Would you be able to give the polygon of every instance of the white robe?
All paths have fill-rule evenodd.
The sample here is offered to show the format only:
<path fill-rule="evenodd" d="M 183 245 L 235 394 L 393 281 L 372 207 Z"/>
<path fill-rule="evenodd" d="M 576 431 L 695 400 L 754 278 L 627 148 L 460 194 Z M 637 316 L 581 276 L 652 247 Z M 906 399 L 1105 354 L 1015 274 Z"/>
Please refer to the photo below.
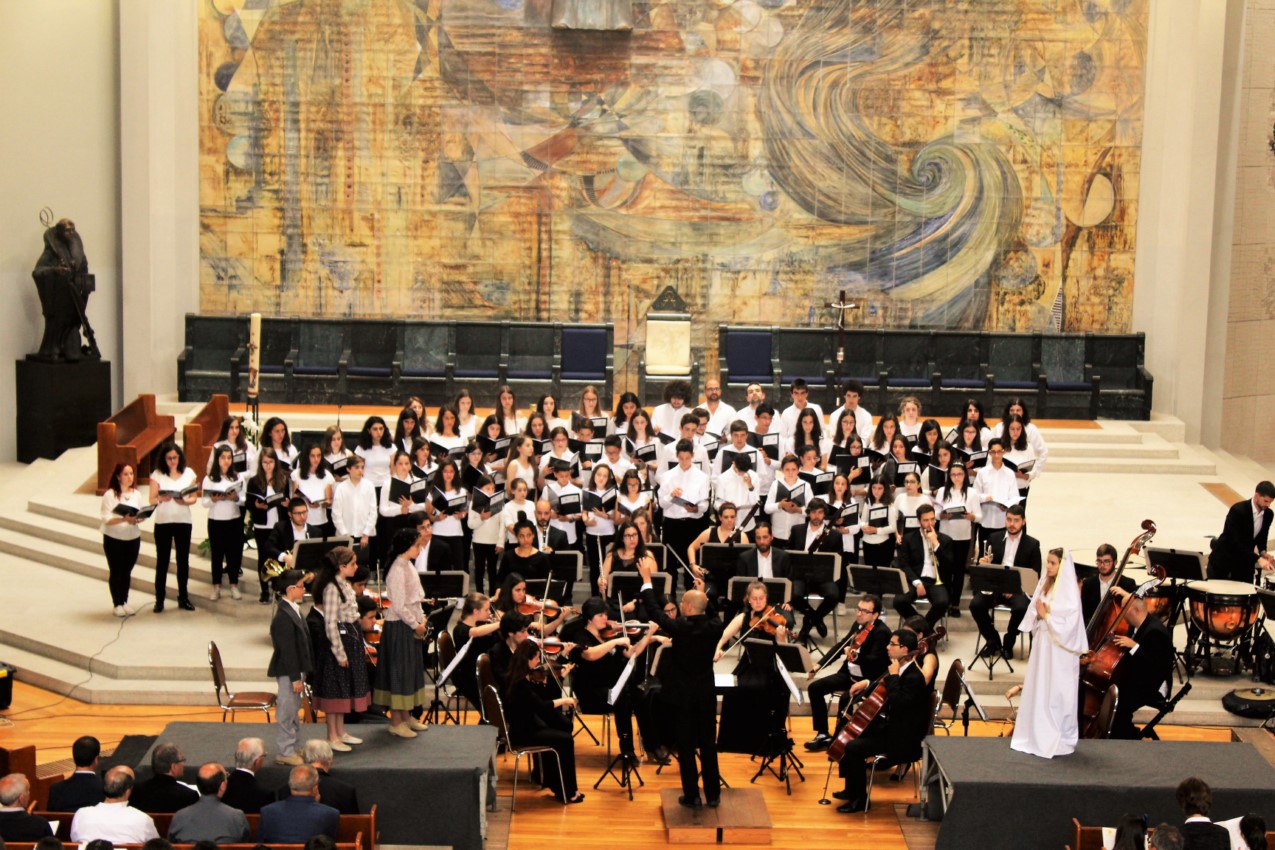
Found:
<path fill-rule="evenodd" d="M 1079 654 L 1088 648 L 1074 566 L 1069 554 L 1060 569 L 1049 594 L 1042 594 L 1047 576 L 1041 576 L 1019 631 L 1033 634 L 1033 646 L 1011 744 L 1012 749 L 1046 758 L 1070 754 L 1075 749 L 1079 734 L 1078 714 Z M 1038 616 L 1035 603 L 1043 596 L 1050 608 L 1047 620 Z"/>

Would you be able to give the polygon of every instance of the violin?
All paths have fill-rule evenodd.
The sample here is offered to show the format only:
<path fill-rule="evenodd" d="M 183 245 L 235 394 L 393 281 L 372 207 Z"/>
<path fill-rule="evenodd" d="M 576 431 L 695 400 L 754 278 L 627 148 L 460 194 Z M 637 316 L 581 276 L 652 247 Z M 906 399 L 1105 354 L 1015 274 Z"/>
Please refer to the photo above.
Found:
<path fill-rule="evenodd" d="M 773 636 L 777 634 L 780 627 L 787 628 L 788 620 L 781 610 L 771 606 L 768 610 L 759 614 L 754 614 L 750 620 L 749 630 L 759 630 Z"/>
<path fill-rule="evenodd" d="M 563 607 L 551 600 L 541 602 L 533 597 L 527 596 L 525 601 L 517 605 L 517 610 L 524 615 L 535 617 L 543 616 L 546 620 L 553 620 L 559 618 L 563 611 Z"/>
<path fill-rule="evenodd" d="M 599 636 L 603 641 L 612 640 L 624 635 L 633 638 L 641 635 L 648 629 L 648 623 L 636 620 L 629 620 L 622 623 L 617 623 L 609 621 L 607 626 L 600 630 Z"/>
<path fill-rule="evenodd" d="M 562 654 L 565 648 L 564 642 L 557 638 L 546 638 L 539 641 L 539 647 L 543 655 L 550 661 L 557 661 Z"/>
<path fill-rule="evenodd" d="M 856 663 L 862 648 L 872 630 L 875 625 L 875 620 L 864 626 L 854 637 L 848 657 L 851 663 Z"/>

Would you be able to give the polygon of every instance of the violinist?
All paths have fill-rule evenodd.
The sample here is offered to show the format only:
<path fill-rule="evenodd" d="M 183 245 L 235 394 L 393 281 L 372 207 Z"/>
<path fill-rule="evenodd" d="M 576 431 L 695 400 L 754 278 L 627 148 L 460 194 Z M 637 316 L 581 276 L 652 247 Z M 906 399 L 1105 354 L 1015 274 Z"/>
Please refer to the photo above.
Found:
<path fill-rule="evenodd" d="M 571 720 L 558 709 L 574 705 L 577 700 L 566 696 L 550 700 L 545 699 L 529 677 L 541 664 L 541 654 L 535 642 L 524 639 L 514 651 L 504 698 L 504 711 L 511 745 L 515 747 L 533 745 L 549 746 L 556 752 L 561 774 L 552 759 L 545 759 L 542 774 L 545 784 L 562 804 L 584 802 L 584 795 L 577 790 L 574 743 Z"/>
<path fill-rule="evenodd" d="M 828 724 L 826 699 L 829 694 L 845 691 L 838 707 L 838 714 L 842 714 L 849 695 L 848 690 L 853 683 L 866 679 L 873 680 L 884 674 L 888 665 L 887 647 L 890 637 L 888 630 L 879 620 L 882 604 L 881 598 L 874 594 L 866 594 L 857 602 L 855 623 L 844 644 L 844 660 L 838 670 L 832 674 L 811 681 L 807 689 L 815 737 L 804 745 L 807 751 L 825 751 L 833 739 L 828 733 Z M 836 663 L 831 652 L 826 663 Z"/>
<path fill-rule="evenodd" d="M 896 595 L 894 607 L 904 617 L 916 615 L 914 600 L 927 599 L 930 604 L 926 619 L 932 624 L 938 622 L 946 613 L 950 600 L 948 588 L 942 583 L 941 576 L 951 574 L 954 547 L 951 538 L 937 530 L 936 514 L 932 505 L 924 503 L 917 508 L 918 528 L 903 535 L 899 551 L 900 561 L 911 589 L 906 595 Z"/>
<path fill-rule="evenodd" d="M 1097 548 L 1095 559 L 1097 574 L 1086 577 L 1081 586 L 1081 602 L 1084 622 L 1089 623 L 1102 601 L 1114 586 L 1118 586 L 1128 592 L 1135 590 L 1137 585 L 1132 578 L 1124 575 L 1113 585 L 1113 580 L 1118 557 L 1116 549 L 1110 544 L 1104 543 Z"/>
<path fill-rule="evenodd" d="M 701 546 L 707 543 L 725 543 L 732 542 L 746 545 L 750 542 L 749 535 L 745 532 L 736 532 L 737 515 L 738 511 L 737 506 L 730 502 L 723 502 L 718 507 L 719 526 L 706 528 L 688 547 L 688 565 L 695 577 L 705 580 L 706 592 L 710 599 L 715 599 L 720 589 L 725 587 L 730 576 L 712 575 L 699 564 Z"/>
<path fill-rule="evenodd" d="M 381 625 L 379 603 L 371 597 L 358 593 L 356 599 L 359 615 L 359 631 L 362 636 L 369 688 L 374 690 L 379 652 L 380 629 Z M 360 722 L 362 715 L 367 713 L 351 712 L 346 715 L 346 725 Z"/>
<path fill-rule="evenodd" d="M 843 550 L 840 535 L 826 520 L 828 504 L 821 498 L 817 497 L 811 500 L 807 508 L 807 522 L 793 528 L 789 542 L 789 549 L 793 551 L 839 553 Z M 797 643 L 805 643 L 812 629 L 816 630 L 822 639 L 828 632 L 824 619 L 840 602 L 840 591 L 836 583 L 830 579 L 822 583 L 817 590 L 821 600 L 818 609 L 812 608 L 807 597 L 808 588 L 804 579 L 792 579 L 792 607 L 804 614 L 803 623 L 797 637 Z"/>
<path fill-rule="evenodd" d="M 788 578 L 791 572 L 786 551 L 775 546 L 770 522 L 763 520 L 758 522 L 754 531 L 755 548 L 750 549 L 741 554 L 736 569 L 736 576 L 758 579 Z M 737 606 L 728 599 L 726 602 L 728 618 L 733 616 Z"/>
<path fill-rule="evenodd" d="M 1120 687 L 1119 698 L 1112 724 L 1110 738 L 1134 740 L 1140 738 L 1140 731 L 1132 721 L 1133 714 L 1144 706 L 1161 704 L 1167 695 L 1167 687 L 1174 665 L 1174 650 L 1170 634 L 1159 617 L 1149 614 L 1144 598 L 1117 586 L 1110 589 L 1118 604 L 1129 603 L 1123 617 L 1131 627 L 1131 635 L 1114 635 L 1111 640 L 1129 651 L 1121 666 L 1127 665 Z"/>
<path fill-rule="evenodd" d="M 603 562 L 598 584 L 599 592 L 605 595 L 608 587 L 611 574 L 617 571 L 632 571 L 638 569 L 638 563 L 645 562 L 650 563 L 652 571 L 656 569 L 655 559 L 646 548 L 646 543 L 636 522 L 629 520 L 620 523 L 616 531 L 613 543 Z"/>
<path fill-rule="evenodd" d="M 671 613 L 662 609 L 651 582 L 652 563 L 640 563 L 638 568 L 643 580 L 641 599 L 648 615 L 672 639 L 660 664 L 661 702 L 669 706 L 676 715 L 674 738 L 678 754 L 682 791 L 679 804 L 696 809 L 700 804 L 696 759 L 697 753 L 702 767 L 704 795 L 709 807 L 716 807 L 720 799 L 720 783 L 714 734 L 716 707 L 713 660 L 722 627 L 719 621 L 706 615 L 708 599 L 699 588 L 686 591 L 678 608 Z"/>
<path fill-rule="evenodd" d="M 936 633 L 933 625 L 925 618 L 920 615 L 906 618 L 899 627 L 917 633 L 919 641 L 925 641 L 925 648 L 914 661 L 920 668 L 927 685 L 934 692 L 939 666 L 939 660 L 936 648 L 937 644 Z"/>
<path fill-rule="evenodd" d="M 481 706 L 476 673 L 476 662 L 479 655 L 487 651 L 498 640 L 496 633 L 499 627 L 499 620 L 492 617 L 491 602 L 485 594 L 471 591 L 463 600 L 460 621 L 453 627 L 452 635 L 457 653 L 462 652 L 468 643 L 473 643 L 451 674 L 451 680 L 459 692 L 476 708 Z"/>
<path fill-rule="evenodd" d="M 789 694 L 774 665 L 759 666 L 745 647 L 733 672 L 737 679 L 737 686 L 726 693 L 722 705 L 717 748 L 724 751 L 757 754 L 765 750 L 770 737 L 783 729 L 788 715 Z M 727 650 L 746 640 L 753 639 L 788 644 L 792 621 L 790 612 L 780 605 L 769 603 L 767 586 L 759 580 L 748 584 L 744 610 L 730 619 L 718 641 L 714 661 L 720 660 Z"/>
<path fill-rule="evenodd" d="M 633 765 L 637 764 L 633 736 L 633 704 L 632 691 L 639 681 L 632 676 L 615 701 L 611 703 L 609 693 L 617 683 L 629 659 L 639 657 L 649 644 L 652 635 L 649 631 L 636 641 L 622 628 L 615 637 L 609 637 L 611 624 L 606 603 L 600 597 L 592 597 L 584 603 L 581 611 L 586 627 L 580 631 L 572 657 L 577 666 L 573 675 L 573 685 L 583 713 L 598 714 L 612 713 L 621 755 Z M 645 718 L 639 718 L 639 723 L 645 727 Z"/>
<path fill-rule="evenodd" d="M 907 764 L 920 757 L 922 741 L 930 726 L 930 693 L 923 674 L 914 660 L 918 649 L 918 635 L 912 631 L 900 628 L 892 634 L 887 645 L 889 664 L 883 681 L 887 714 L 883 720 L 879 716 L 863 733 L 849 742 L 840 763 L 840 775 L 846 780 L 843 791 L 835 793 L 835 797 L 844 801 L 837 811 L 843 813 L 855 813 L 867 810 L 865 760 L 882 753 L 890 764 Z"/>
<path fill-rule="evenodd" d="M 531 619 L 531 630 L 543 637 L 551 636 L 562 624 L 571 608 L 556 606 L 551 600 L 547 605 L 527 593 L 527 581 L 517 573 L 511 573 L 506 576 L 502 585 L 496 592 L 492 600 L 493 610 L 500 619 L 509 614 L 520 612 Z M 539 582 L 542 589 L 545 582 Z"/>
<path fill-rule="evenodd" d="M 498 639 L 487 651 L 493 677 L 496 682 L 498 691 L 503 693 L 506 689 L 515 651 L 520 644 L 527 640 L 532 618 L 513 609 L 499 617 Z"/>

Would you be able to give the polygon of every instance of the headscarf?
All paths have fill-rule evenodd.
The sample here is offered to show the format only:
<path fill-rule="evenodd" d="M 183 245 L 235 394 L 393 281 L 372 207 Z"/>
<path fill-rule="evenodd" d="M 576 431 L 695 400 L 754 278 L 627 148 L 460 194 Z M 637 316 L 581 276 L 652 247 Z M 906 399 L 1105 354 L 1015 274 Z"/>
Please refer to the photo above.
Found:
<path fill-rule="evenodd" d="M 1043 595 L 1049 606 L 1050 616 L 1045 622 L 1054 644 L 1065 651 L 1078 655 L 1088 651 L 1088 640 L 1082 613 L 1079 589 L 1076 579 L 1074 560 L 1067 552 L 1047 596 L 1044 589 L 1048 580 L 1047 570 L 1042 572 L 1019 630 L 1025 633 L 1031 632 L 1039 620 L 1036 604 Z"/>

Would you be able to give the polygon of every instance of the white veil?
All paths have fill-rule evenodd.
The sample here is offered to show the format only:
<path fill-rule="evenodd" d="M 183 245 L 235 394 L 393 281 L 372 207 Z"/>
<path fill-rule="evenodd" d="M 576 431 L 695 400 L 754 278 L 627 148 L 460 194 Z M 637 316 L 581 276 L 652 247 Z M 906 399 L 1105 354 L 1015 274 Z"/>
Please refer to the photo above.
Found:
<path fill-rule="evenodd" d="M 1052 588 L 1046 598 L 1050 613 L 1047 625 L 1054 643 L 1061 648 L 1078 655 L 1088 650 L 1088 640 L 1082 613 L 1079 588 L 1076 578 L 1074 562 L 1070 553 L 1066 553 Z M 1043 572 L 1034 591 L 1028 610 L 1021 623 L 1020 632 L 1030 633 L 1039 621 L 1036 604 L 1043 592 L 1047 579 L 1047 572 Z"/>

